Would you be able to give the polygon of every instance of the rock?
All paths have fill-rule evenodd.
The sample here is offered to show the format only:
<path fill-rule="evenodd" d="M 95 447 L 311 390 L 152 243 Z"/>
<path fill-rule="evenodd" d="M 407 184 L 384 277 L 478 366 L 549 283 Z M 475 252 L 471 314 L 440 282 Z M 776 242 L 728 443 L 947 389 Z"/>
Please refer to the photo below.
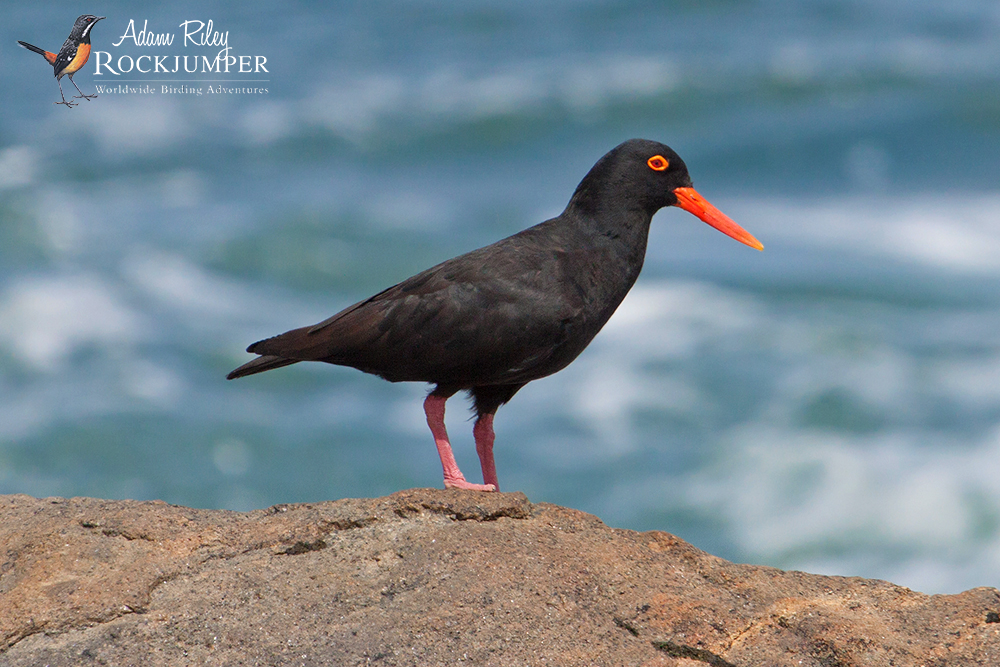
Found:
<path fill-rule="evenodd" d="M 557 506 L 530 503 L 524 495 L 420 489 L 381 498 L 279 506 L 247 513 L 191 509 L 154 502 L 0 496 L 0 663 L 6 667 L 46 665 L 456 665 L 660 665 L 716 667 L 772 665 L 821 666 L 1000 665 L 1000 591 L 985 587 L 954 595 L 929 596 L 882 581 L 813 575 L 725 562 L 663 532 L 642 533 L 609 528 L 593 516 Z"/>

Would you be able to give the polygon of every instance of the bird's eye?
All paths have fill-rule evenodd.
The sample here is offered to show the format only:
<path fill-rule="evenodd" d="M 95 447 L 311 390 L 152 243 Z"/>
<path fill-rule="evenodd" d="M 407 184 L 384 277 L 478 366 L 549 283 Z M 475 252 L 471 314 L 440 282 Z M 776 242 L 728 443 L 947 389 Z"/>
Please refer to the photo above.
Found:
<path fill-rule="evenodd" d="M 656 155 L 648 159 L 647 163 L 650 168 L 655 171 L 663 171 L 667 169 L 669 165 L 669 161 L 660 155 Z"/>

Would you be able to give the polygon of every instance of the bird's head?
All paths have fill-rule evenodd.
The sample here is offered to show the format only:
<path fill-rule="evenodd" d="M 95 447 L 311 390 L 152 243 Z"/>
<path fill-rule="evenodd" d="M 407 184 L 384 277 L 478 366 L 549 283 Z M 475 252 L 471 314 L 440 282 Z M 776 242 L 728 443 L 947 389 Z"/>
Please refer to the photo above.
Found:
<path fill-rule="evenodd" d="M 658 142 L 641 139 L 632 139 L 621 144 L 600 159 L 577 189 L 573 199 L 584 205 L 637 207 L 646 210 L 651 215 L 665 206 L 676 206 L 689 212 L 723 233 L 755 249 L 762 250 L 763 246 L 758 240 L 702 197 L 694 188 L 685 163 L 670 147 Z"/>
<path fill-rule="evenodd" d="M 79 39 L 85 39 L 89 38 L 90 32 L 94 25 L 99 21 L 107 17 L 100 17 L 93 15 L 87 14 L 79 16 L 76 20 L 72 32 L 70 36 Z"/>

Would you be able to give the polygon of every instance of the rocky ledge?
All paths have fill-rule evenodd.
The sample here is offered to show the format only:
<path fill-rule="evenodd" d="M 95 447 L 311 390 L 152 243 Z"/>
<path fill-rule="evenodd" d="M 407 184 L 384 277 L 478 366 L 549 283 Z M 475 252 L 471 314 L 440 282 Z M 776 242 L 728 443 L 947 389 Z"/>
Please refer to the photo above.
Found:
<path fill-rule="evenodd" d="M 1000 665 L 1000 591 L 983 587 L 955 595 L 926 595 L 882 581 L 813 575 L 730 563 L 702 552 L 670 534 L 612 529 L 586 513 L 551 505 L 530 503 L 524 495 L 420 489 L 381 498 L 280 506 L 248 513 L 192 509 L 151 502 L 0 496 L 0 665 L 122 665 L 518 665 L 837 666 Z"/>

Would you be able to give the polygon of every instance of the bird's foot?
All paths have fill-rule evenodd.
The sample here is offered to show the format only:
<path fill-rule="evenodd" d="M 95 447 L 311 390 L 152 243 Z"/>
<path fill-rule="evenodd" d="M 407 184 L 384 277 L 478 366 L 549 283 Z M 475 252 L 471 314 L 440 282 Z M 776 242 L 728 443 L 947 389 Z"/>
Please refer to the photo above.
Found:
<path fill-rule="evenodd" d="M 464 478 L 456 479 L 451 479 L 445 478 L 445 488 L 453 488 L 489 492 L 496 491 L 496 487 L 491 484 L 477 484 L 468 482 Z"/>
<path fill-rule="evenodd" d="M 83 98 L 89 100 L 97 97 L 99 95 L 95 94 L 91 95 L 84 94 L 80 94 L 82 95 L 74 96 L 74 100 L 75 99 Z"/>
<path fill-rule="evenodd" d="M 445 404 L 449 396 L 441 396 L 431 393 L 424 402 L 424 408 L 427 418 L 427 422 L 434 436 L 443 469 L 445 487 L 468 490 L 485 491 L 495 491 L 497 487 L 492 484 L 474 484 L 467 481 L 459 468 L 452 451 L 448 438 L 444 422 Z"/>
<path fill-rule="evenodd" d="M 80 103 L 70 101 L 62 100 L 64 101 L 60 101 L 54 102 L 54 104 L 61 105 L 65 105 L 69 108 L 71 108 L 78 105 Z"/>

